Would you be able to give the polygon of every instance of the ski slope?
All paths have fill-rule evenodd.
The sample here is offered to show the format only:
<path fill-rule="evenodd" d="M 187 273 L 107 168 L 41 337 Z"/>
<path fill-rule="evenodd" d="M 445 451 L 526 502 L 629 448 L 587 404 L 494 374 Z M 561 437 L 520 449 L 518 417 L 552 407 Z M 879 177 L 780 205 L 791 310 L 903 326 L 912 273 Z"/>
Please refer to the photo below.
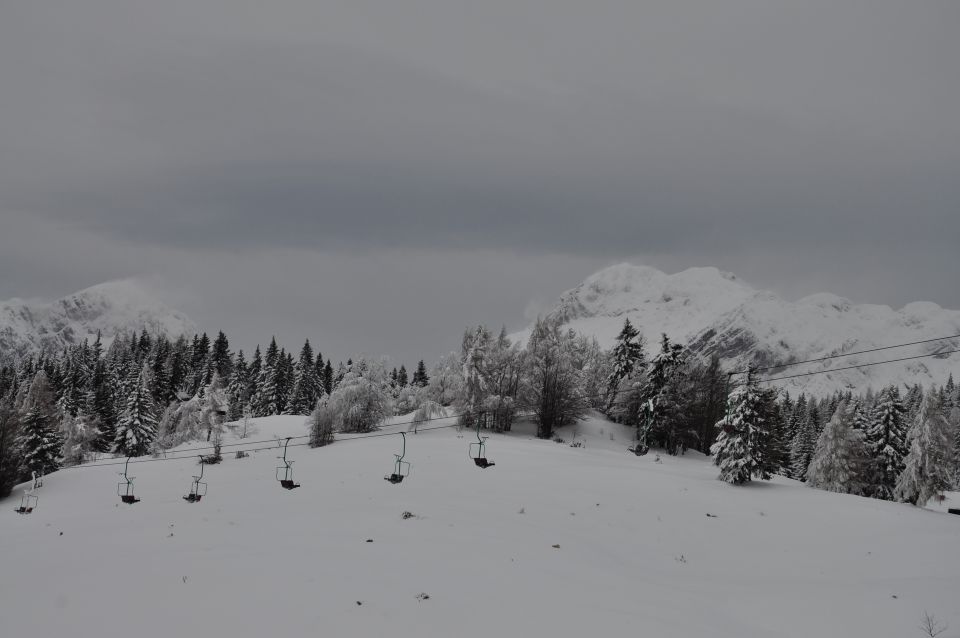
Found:
<path fill-rule="evenodd" d="M 914 636 L 924 610 L 951 626 L 946 636 L 960 635 L 960 517 L 902 505 L 816 491 L 784 478 L 740 488 L 717 482 L 715 468 L 699 454 L 680 458 L 628 455 L 629 431 L 593 416 L 576 428 L 582 448 L 532 438 L 529 424 L 489 439 L 488 456 L 497 466 L 481 471 L 466 456 L 471 434 L 450 428 L 407 435 L 411 476 L 398 486 L 383 481 L 401 444 L 399 435 L 339 442 L 322 449 L 289 448 L 300 489 L 285 491 L 275 482 L 278 448 L 205 468 L 209 494 L 197 505 L 182 501 L 198 465 L 188 460 L 131 464 L 140 503 L 123 506 L 116 495 L 117 467 L 71 469 L 47 477 L 33 515 L 15 515 L 21 489 L 1 503 L 0 636 L 194 637 L 333 636 L 709 636 L 713 637 Z M 305 434 L 302 416 L 258 419 L 249 440 Z"/>

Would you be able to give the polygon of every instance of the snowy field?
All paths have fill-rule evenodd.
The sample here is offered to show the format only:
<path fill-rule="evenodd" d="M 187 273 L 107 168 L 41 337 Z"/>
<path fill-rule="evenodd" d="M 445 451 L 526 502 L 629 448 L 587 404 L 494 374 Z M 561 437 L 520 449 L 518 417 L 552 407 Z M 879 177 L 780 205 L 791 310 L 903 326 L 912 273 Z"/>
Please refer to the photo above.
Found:
<path fill-rule="evenodd" d="M 36 512 L 26 517 L 13 513 L 22 489 L 1 503 L 0 636 L 194 636 L 499 636 L 908 637 L 922 635 L 917 628 L 925 610 L 951 626 L 943 636 L 960 636 L 960 517 L 898 504 L 815 491 L 785 478 L 738 488 L 716 481 L 716 469 L 700 455 L 636 457 L 625 452 L 630 433 L 595 417 L 577 427 L 582 448 L 532 439 L 529 424 L 508 436 L 491 436 L 487 455 L 497 466 L 481 471 L 466 456 L 470 434 L 444 429 L 407 436 L 411 476 L 398 486 L 383 480 L 402 441 L 397 435 L 339 443 L 323 449 L 290 448 L 300 489 L 284 491 L 275 480 L 276 448 L 236 460 L 226 449 L 224 463 L 206 468 L 209 493 L 199 504 L 188 504 L 182 499 L 198 466 L 189 460 L 132 464 L 140 504 L 122 505 L 116 495 L 117 467 L 71 469 L 47 477 Z M 302 416 L 257 419 L 250 440 L 305 434 Z"/>

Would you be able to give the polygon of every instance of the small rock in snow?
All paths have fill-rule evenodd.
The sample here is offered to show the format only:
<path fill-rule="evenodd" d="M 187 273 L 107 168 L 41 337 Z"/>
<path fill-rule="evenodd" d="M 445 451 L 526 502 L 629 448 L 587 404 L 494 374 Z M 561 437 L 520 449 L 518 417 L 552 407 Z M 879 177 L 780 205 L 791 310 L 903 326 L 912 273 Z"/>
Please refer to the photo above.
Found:
<path fill-rule="evenodd" d="M 559 544 L 555 544 L 551 546 L 556 549 L 560 549 L 560 545 Z"/>

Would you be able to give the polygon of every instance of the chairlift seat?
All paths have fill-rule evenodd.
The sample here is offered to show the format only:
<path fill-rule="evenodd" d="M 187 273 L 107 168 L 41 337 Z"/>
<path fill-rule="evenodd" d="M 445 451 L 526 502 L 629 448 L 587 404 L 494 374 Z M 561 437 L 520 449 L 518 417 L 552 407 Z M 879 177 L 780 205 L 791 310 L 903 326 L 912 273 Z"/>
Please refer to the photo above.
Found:
<path fill-rule="evenodd" d="M 133 504 L 141 501 L 132 494 L 130 495 L 121 495 L 121 499 L 123 503 L 129 504 Z"/>
<path fill-rule="evenodd" d="M 292 480 L 288 479 L 281 479 L 280 482 L 281 486 L 285 489 L 290 490 L 300 487 L 300 484 L 296 483 Z"/>
<path fill-rule="evenodd" d="M 22 506 L 14 510 L 19 514 L 28 514 L 32 513 L 34 507 L 30 507 Z"/>
<path fill-rule="evenodd" d="M 475 457 L 473 460 L 477 466 L 484 469 L 495 465 L 495 463 L 489 461 L 484 457 Z"/>
<path fill-rule="evenodd" d="M 383 478 L 393 484 L 397 484 L 402 482 L 404 475 L 395 473 Z"/>

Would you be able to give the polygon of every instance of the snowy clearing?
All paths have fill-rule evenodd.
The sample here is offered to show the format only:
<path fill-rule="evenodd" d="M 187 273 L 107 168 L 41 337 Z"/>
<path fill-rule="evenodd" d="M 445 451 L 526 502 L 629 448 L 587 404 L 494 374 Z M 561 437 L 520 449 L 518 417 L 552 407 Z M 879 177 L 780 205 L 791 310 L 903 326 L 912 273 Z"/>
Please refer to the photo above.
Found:
<path fill-rule="evenodd" d="M 338 443 L 324 449 L 290 448 L 299 489 L 283 491 L 273 476 L 280 450 L 260 451 L 240 460 L 226 447 L 222 464 L 205 468 L 209 494 L 197 505 L 183 502 L 197 465 L 187 460 L 130 465 L 140 503 L 123 506 L 116 495 L 117 467 L 70 469 L 47 477 L 34 514 L 16 516 L 22 486 L 1 504 L 0 545 L 4 550 L 0 586 L 0 636 L 184 636 L 347 635 L 360 636 L 617 635 L 749 637 L 754 636 L 916 636 L 924 610 L 951 626 L 945 636 L 960 635 L 960 517 L 898 504 L 817 491 L 785 478 L 737 488 L 716 480 L 716 469 L 700 455 L 635 457 L 625 451 L 630 438 L 626 429 L 593 416 L 576 428 L 584 447 L 571 449 L 572 429 L 560 432 L 567 445 L 533 439 L 527 423 L 509 435 L 491 435 L 487 455 L 497 466 L 481 471 L 466 456 L 472 433 L 446 429 L 407 435 L 411 476 L 398 486 L 383 481 L 402 442 L 397 435 Z M 256 419 L 254 440 L 306 434 L 303 416 Z"/>

